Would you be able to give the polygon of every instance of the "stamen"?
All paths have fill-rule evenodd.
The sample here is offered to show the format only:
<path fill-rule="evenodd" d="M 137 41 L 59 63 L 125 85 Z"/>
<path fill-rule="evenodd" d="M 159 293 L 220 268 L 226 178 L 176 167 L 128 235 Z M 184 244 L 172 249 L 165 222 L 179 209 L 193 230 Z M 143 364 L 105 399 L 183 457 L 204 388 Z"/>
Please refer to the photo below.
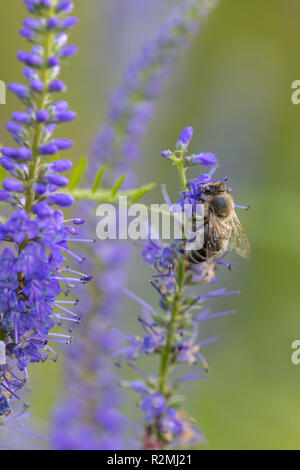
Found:
<path fill-rule="evenodd" d="M 81 262 L 85 261 L 85 258 L 83 257 L 78 256 L 77 254 L 68 249 L 64 247 L 61 247 L 61 249 L 67 253 L 81 263 Z"/>
<path fill-rule="evenodd" d="M 60 320 L 64 320 L 72 322 L 79 324 L 81 320 L 81 318 L 79 317 L 76 319 L 72 318 L 59 315 L 57 315 L 57 318 Z M 67 326 L 66 328 L 68 328 Z"/>
<path fill-rule="evenodd" d="M 53 304 L 57 306 L 56 307 L 68 313 L 72 316 L 78 319 L 79 318 L 81 318 L 76 314 L 74 313 L 70 310 L 65 307 L 64 307 L 60 305 L 56 305 L 58 304 L 56 303 Z"/>
<path fill-rule="evenodd" d="M 1 385 L 3 387 L 13 396 L 18 399 L 20 399 L 20 397 L 18 396 L 9 388 L 2 382 Z"/>
<path fill-rule="evenodd" d="M 81 278 L 65 277 L 60 277 L 56 276 L 58 277 L 53 277 L 53 279 L 55 279 L 61 282 L 66 282 L 70 288 L 71 286 L 72 288 L 72 284 L 69 284 L 69 280 L 71 282 L 77 282 L 85 284 L 86 283 L 90 281 L 87 279 Z"/>
<path fill-rule="evenodd" d="M 74 242 L 89 243 L 95 243 L 96 241 L 96 239 L 68 239 L 68 242 Z"/>
<path fill-rule="evenodd" d="M 249 210 L 250 209 L 250 205 L 246 206 L 236 204 L 234 205 L 236 208 L 240 208 L 245 210 Z"/>
<path fill-rule="evenodd" d="M 87 275 L 78 271 L 72 270 L 68 267 L 64 268 L 63 267 L 62 271 L 65 271 L 82 276 L 82 278 L 80 280 L 85 283 L 86 282 L 88 282 L 93 279 L 93 276 L 89 275 Z"/>
<path fill-rule="evenodd" d="M 81 218 L 71 218 L 73 219 L 68 219 L 63 221 L 64 223 L 68 223 L 71 222 L 77 225 L 84 224 L 85 222 L 85 220 Z"/>
<path fill-rule="evenodd" d="M 58 333 L 53 333 L 49 332 L 48 334 L 51 338 L 46 337 L 48 338 L 46 339 L 50 339 L 52 341 L 57 341 L 66 342 L 66 344 L 70 344 L 71 343 L 73 339 L 72 336 L 62 334 Z M 64 340 L 66 341 L 63 341 Z"/>
<path fill-rule="evenodd" d="M 123 292 L 130 297 L 149 311 L 153 313 L 155 315 L 157 315 L 157 313 L 153 307 L 147 303 L 142 299 L 133 293 L 129 290 L 125 288 L 123 288 Z"/>
<path fill-rule="evenodd" d="M 58 300 L 57 299 L 55 304 L 59 303 L 62 304 L 70 304 L 77 305 L 79 303 L 79 299 L 75 299 L 74 301 Z"/>

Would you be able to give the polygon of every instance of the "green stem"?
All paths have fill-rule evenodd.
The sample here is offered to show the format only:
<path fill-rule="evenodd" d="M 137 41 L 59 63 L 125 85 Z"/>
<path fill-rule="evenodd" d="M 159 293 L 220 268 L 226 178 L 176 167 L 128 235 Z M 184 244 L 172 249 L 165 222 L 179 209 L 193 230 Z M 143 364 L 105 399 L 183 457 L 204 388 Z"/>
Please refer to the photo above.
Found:
<path fill-rule="evenodd" d="M 172 348 L 175 328 L 178 312 L 179 314 L 180 303 L 182 296 L 183 285 L 185 269 L 184 264 L 184 260 L 180 258 L 179 262 L 177 276 L 177 280 L 178 290 L 174 297 L 173 304 L 170 321 L 168 325 L 168 332 L 166 339 L 166 345 L 163 353 L 161 357 L 160 367 L 159 382 L 159 392 L 165 396 L 167 391 L 166 388 L 167 377 L 169 369 L 170 361 L 170 356 L 172 352 Z"/>
<path fill-rule="evenodd" d="M 179 174 L 181 185 L 184 191 L 185 190 L 186 190 L 187 185 L 186 172 L 186 167 L 185 169 L 184 165 L 182 161 L 181 162 L 177 164 L 177 166 Z"/>
<path fill-rule="evenodd" d="M 169 391 L 167 385 L 167 378 L 171 366 L 173 343 L 176 329 L 177 317 L 180 310 L 180 306 L 183 294 L 183 290 L 185 274 L 185 260 L 183 256 L 180 256 L 177 268 L 177 291 L 174 297 L 171 313 L 171 317 L 167 327 L 168 332 L 166 339 L 166 346 L 161 356 L 159 377 L 158 384 L 158 391 L 166 398 L 168 398 Z M 186 171 L 182 157 L 176 162 L 183 191 L 186 190 L 187 186 Z M 162 441 L 160 432 L 158 429 L 158 437 L 160 441 Z"/>

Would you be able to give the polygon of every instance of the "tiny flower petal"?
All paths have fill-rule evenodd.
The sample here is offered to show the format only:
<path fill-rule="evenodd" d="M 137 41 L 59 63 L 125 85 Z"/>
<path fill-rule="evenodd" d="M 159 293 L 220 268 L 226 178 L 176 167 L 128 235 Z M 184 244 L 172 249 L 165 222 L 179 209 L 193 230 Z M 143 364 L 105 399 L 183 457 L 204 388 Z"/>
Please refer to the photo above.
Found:
<path fill-rule="evenodd" d="M 193 134 L 193 128 L 189 126 L 190 127 L 185 128 L 180 135 L 178 140 L 177 143 L 177 148 L 181 148 L 186 149 L 189 144 L 192 138 Z"/>
<path fill-rule="evenodd" d="M 64 82 L 60 80 L 55 80 L 51 82 L 48 87 L 48 90 L 52 92 L 61 92 L 66 90 L 66 86 Z"/>
<path fill-rule="evenodd" d="M 74 204 L 75 200 L 73 196 L 65 194 L 57 193 L 56 194 L 52 194 L 49 196 L 48 196 L 47 200 L 50 205 L 58 205 L 58 206 L 66 208 L 71 206 Z"/>
<path fill-rule="evenodd" d="M 55 161 L 51 163 L 50 162 L 49 169 L 50 171 L 55 172 L 64 172 L 70 170 L 72 167 L 72 160 L 62 159 L 60 160 Z"/>
<path fill-rule="evenodd" d="M 24 184 L 17 180 L 8 179 L 4 179 L 2 183 L 3 188 L 7 191 L 18 192 L 23 192 L 24 190 Z"/>

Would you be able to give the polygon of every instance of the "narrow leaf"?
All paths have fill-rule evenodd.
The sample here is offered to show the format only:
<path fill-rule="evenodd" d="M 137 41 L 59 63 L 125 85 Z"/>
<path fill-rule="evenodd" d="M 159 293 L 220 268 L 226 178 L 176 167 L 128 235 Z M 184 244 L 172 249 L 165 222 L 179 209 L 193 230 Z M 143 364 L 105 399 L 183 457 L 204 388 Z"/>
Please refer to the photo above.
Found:
<path fill-rule="evenodd" d="M 117 194 L 124 182 L 126 177 L 126 174 L 123 174 L 115 184 L 112 189 L 111 192 L 112 196 L 115 196 Z"/>
<path fill-rule="evenodd" d="M 87 158 L 86 157 L 82 157 L 76 165 L 77 166 L 75 166 L 70 178 L 69 189 L 72 190 L 77 186 L 85 170 L 87 162 Z"/>
<path fill-rule="evenodd" d="M 133 203 L 140 199 L 140 198 L 146 194 L 155 187 L 155 184 L 148 184 L 150 185 L 141 188 L 136 191 L 132 196 L 130 202 Z"/>
<path fill-rule="evenodd" d="M 101 184 L 102 180 L 105 170 L 105 168 L 103 167 L 99 169 L 94 181 L 92 188 L 92 193 L 96 192 L 99 188 Z"/>

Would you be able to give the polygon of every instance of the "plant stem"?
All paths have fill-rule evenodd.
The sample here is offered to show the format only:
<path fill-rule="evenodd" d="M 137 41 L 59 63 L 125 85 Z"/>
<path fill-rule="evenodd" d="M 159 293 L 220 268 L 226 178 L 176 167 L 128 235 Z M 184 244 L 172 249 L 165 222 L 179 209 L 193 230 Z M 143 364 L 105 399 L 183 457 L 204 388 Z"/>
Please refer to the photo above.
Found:
<path fill-rule="evenodd" d="M 186 190 L 187 185 L 186 172 L 186 168 L 184 166 L 182 161 L 177 164 L 177 166 L 181 183 L 183 190 Z"/>
<path fill-rule="evenodd" d="M 169 368 L 170 356 L 172 349 L 176 319 L 178 312 L 179 312 L 180 302 L 182 298 L 182 292 L 184 277 L 185 269 L 184 264 L 184 260 L 180 259 L 178 267 L 177 280 L 178 290 L 174 297 L 173 306 L 171 313 L 171 317 L 170 321 L 168 325 L 168 332 L 166 339 L 166 344 L 165 349 L 161 357 L 160 367 L 159 384 L 159 391 L 162 395 L 166 396 L 166 385 L 168 372 Z"/>
<path fill-rule="evenodd" d="M 177 268 L 177 291 L 174 297 L 171 313 L 171 317 L 167 327 L 168 333 L 166 337 L 166 343 L 165 348 L 161 356 L 158 386 L 159 392 L 166 398 L 168 398 L 167 379 L 170 367 L 170 361 L 172 353 L 174 336 L 176 329 L 177 316 L 180 310 L 180 306 L 182 298 L 185 274 L 185 259 L 183 254 L 179 260 Z M 186 169 L 182 157 L 176 162 L 183 191 L 187 189 Z M 161 442 L 161 435 L 160 430 L 158 430 L 158 437 Z"/>

